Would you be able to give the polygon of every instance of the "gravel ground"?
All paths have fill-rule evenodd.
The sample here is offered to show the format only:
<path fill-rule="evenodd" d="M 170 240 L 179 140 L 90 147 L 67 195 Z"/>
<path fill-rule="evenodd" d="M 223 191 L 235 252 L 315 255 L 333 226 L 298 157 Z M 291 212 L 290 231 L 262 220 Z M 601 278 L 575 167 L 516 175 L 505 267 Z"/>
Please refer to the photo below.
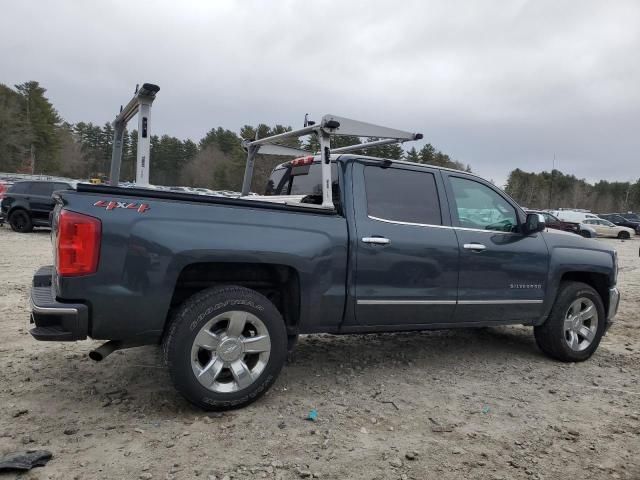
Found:
<path fill-rule="evenodd" d="M 273 388 L 260 401 L 242 410 L 221 414 L 206 414 L 191 407 L 173 389 L 156 346 L 117 352 L 101 363 L 91 362 L 86 355 L 96 342 L 50 343 L 35 342 L 27 332 L 28 298 L 31 275 L 38 266 L 52 263 L 48 231 L 19 235 L 5 227 L 0 229 L 0 315 L 3 331 L 0 347 L 0 454 L 23 449 L 47 448 L 55 456 L 46 466 L 21 475 L 0 473 L 0 478 L 65 479 L 145 478 L 150 479 L 348 478 L 365 479 L 499 479 L 640 478 L 640 336 L 637 327 L 640 298 L 639 241 L 603 240 L 619 249 L 621 269 L 619 282 L 624 297 L 617 322 L 590 361 L 568 365 L 549 360 L 537 350 L 530 328 L 514 327 L 388 335 L 308 336 L 300 340 L 293 363 L 287 365 Z M 319 412 L 316 423 L 304 420 L 311 408 Z"/>

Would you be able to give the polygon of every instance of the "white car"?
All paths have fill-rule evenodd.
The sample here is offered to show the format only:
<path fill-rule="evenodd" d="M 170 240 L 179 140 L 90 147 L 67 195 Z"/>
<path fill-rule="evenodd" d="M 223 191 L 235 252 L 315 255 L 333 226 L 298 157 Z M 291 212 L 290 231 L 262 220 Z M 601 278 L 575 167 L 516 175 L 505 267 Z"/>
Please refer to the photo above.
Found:
<path fill-rule="evenodd" d="M 614 237 L 622 239 L 628 239 L 635 235 L 635 231 L 633 229 L 626 227 L 618 226 L 607 220 L 601 219 L 593 219 L 587 218 L 582 223 L 594 229 L 599 236 Z"/>

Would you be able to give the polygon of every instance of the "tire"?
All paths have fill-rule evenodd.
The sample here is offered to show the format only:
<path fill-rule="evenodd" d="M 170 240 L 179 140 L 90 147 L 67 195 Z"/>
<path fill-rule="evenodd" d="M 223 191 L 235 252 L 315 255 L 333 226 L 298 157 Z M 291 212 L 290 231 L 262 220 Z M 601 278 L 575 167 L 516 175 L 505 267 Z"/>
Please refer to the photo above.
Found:
<path fill-rule="evenodd" d="M 9 223 L 13 231 L 20 233 L 28 233 L 33 230 L 33 226 L 31 218 L 28 212 L 23 209 L 16 209 L 10 213 L 9 218 Z"/>
<path fill-rule="evenodd" d="M 617 238 L 622 239 L 629 239 L 630 237 L 630 236 L 629 232 L 623 231 L 622 231 L 618 233 Z"/>
<path fill-rule="evenodd" d="M 606 320 L 604 304 L 599 294 L 590 286 L 584 283 L 571 281 L 562 283 L 557 297 L 550 314 L 544 324 L 534 327 L 534 333 L 537 345 L 544 353 L 553 358 L 565 362 L 577 362 L 584 361 L 591 357 L 597 348 L 604 333 Z"/>
<path fill-rule="evenodd" d="M 580 230 L 580 235 L 585 238 L 591 238 L 591 233 L 589 231 L 585 230 Z"/>
<path fill-rule="evenodd" d="M 287 356 L 287 334 L 284 321 L 278 310 L 266 297 L 255 291 L 239 286 L 210 288 L 193 295 L 175 311 L 163 343 L 164 359 L 175 387 L 188 401 L 205 410 L 225 410 L 243 407 L 253 402 L 266 392 L 279 375 Z"/>

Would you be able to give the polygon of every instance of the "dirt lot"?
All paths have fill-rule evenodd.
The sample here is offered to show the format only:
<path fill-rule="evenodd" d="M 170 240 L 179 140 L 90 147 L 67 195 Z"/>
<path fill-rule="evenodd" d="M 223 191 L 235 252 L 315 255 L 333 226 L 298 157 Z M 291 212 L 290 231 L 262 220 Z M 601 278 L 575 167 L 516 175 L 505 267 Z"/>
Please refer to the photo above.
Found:
<path fill-rule="evenodd" d="M 0 453 L 24 449 L 46 448 L 55 455 L 48 465 L 16 478 L 88 479 L 134 478 L 173 479 L 323 478 L 394 479 L 499 479 L 640 478 L 640 337 L 637 312 L 640 308 L 640 241 L 605 240 L 620 250 L 620 285 L 624 296 L 618 320 L 591 361 L 579 364 L 563 364 L 547 359 L 536 349 L 531 330 L 523 327 L 446 331 L 412 334 L 330 337 L 312 336 L 301 339 L 294 362 L 286 366 L 275 386 L 262 400 L 244 410 L 214 415 L 195 410 L 174 392 L 156 346 L 117 352 L 98 365 L 85 356 L 95 344 L 89 341 L 70 344 L 35 342 L 27 332 L 29 282 L 36 266 L 52 263 L 48 231 L 19 235 L 0 227 L 0 318 L 3 332 L 0 344 Z M 313 407 L 319 412 L 316 423 L 304 420 Z M 0 478 L 15 478 L 16 474 L 0 474 Z"/>

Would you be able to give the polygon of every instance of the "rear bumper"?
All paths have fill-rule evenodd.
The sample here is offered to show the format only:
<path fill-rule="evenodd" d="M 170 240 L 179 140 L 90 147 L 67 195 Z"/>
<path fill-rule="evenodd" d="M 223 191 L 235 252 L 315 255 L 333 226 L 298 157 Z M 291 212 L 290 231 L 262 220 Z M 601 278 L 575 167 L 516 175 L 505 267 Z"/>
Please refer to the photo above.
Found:
<path fill-rule="evenodd" d="M 89 316 L 89 310 L 87 305 L 80 303 L 63 303 L 56 300 L 52 289 L 51 282 L 53 266 L 46 266 L 39 269 L 33 277 L 33 285 L 31 291 L 31 300 L 30 333 L 36 340 L 45 341 L 72 341 L 86 339 L 88 334 Z"/>

